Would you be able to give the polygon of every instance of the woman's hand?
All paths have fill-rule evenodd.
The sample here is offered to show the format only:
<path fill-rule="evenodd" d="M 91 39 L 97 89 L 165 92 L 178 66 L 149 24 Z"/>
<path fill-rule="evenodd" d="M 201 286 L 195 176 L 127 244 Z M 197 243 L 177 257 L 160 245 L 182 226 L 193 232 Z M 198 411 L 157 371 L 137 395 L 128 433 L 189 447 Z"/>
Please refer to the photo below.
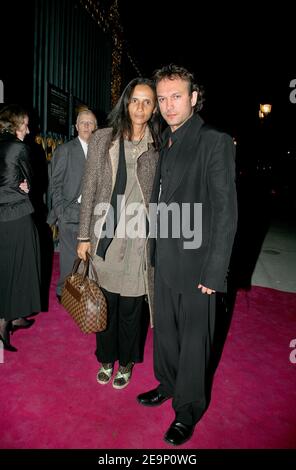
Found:
<path fill-rule="evenodd" d="M 78 257 L 83 260 L 86 261 L 86 254 L 87 252 L 90 253 L 90 249 L 91 245 L 90 242 L 79 242 L 78 244 L 77 251 Z"/>

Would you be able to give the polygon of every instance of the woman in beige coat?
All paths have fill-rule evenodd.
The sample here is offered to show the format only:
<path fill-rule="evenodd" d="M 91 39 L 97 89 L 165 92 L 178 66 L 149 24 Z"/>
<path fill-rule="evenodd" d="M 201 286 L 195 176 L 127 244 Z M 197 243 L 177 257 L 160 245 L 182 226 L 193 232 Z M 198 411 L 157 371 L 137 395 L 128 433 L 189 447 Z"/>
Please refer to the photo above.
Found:
<path fill-rule="evenodd" d="M 108 323 L 106 331 L 96 334 L 97 342 L 96 356 L 101 365 L 97 375 L 97 381 L 101 384 L 106 384 L 111 380 L 115 361 L 119 362 L 118 370 L 113 380 L 113 388 L 122 389 L 129 384 L 134 363 L 142 361 L 143 353 L 141 338 L 144 301 L 148 299 L 152 324 L 153 286 L 153 272 L 148 251 L 148 210 L 158 158 L 158 128 L 156 112 L 156 95 L 153 82 L 143 78 L 136 78 L 128 84 L 109 117 L 110 128 L 100 129 L 93 134 L 89 146 L 83 185 L 80 218 L 78 256 L 85 260 L 87 251 L 92 255 L 108 305 Z"/>

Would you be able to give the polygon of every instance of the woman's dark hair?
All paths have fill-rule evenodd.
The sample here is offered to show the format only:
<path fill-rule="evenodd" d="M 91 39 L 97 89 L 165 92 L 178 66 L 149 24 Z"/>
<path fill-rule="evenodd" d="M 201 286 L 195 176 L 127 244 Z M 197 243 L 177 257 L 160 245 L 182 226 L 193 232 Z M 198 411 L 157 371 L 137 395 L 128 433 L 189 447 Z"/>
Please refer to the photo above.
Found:
<path fill-rule="evenodd" d="M 24 122 L 24 118 L 28 116 L 28 111 L 24 109 L 24 108 L 17 104 L 11 104 L 3 107 L 0 111 L 0 132 L 9 132 L 16 135 L 16 132 Z"/>
<path fill-rule="evenodd" d="M 153 81 L 147 78 L 137 77 L 129 82 L 122 93 L 122 94 L 117 103 L 108 116 L 108 123 L 112 128 L 112 141 L 119 137 L 124 136 L 130 140 L 132 137 L 132 123 L 128 111 L 128 107 L 134 88 L 138 85 L 146 85 L 151 88 L 155 96 L 155 106 L 157 102 L 155 85 Z M 148 122 L 148 125 L 151 132 L 155 147 L 158 148 L 160 139 L 159 140 L 160 130 L 159 117 L 158 112 L 154 112 Z"/>
<path fill-rule="evenodd" d="M 197 101 L 194 107 L 194 112 L 198 112 L 202 109 L 204 101 L 205 101 L 204 96 L 204 90 L 203 86 L 196 83 L 193 73 L 191 73 L 185 68 L 174 64 L 170 64 L 163 67 L 155 71 L 153 75 L 153 78 L 155 82 L 155 87 L 161 80 L 166 79 L 173 80 L 179 78 L 189 83 L 189 91 L 190 95 L 195 91 L 199 92 L 198 93 Z"/>

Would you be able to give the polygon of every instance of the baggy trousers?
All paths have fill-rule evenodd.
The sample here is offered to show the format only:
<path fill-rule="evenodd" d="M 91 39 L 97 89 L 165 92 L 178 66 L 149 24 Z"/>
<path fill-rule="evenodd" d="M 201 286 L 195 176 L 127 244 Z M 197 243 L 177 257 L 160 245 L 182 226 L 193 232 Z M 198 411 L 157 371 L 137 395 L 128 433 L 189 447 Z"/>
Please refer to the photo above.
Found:
<path fill-rule="evenodd" d="M 156 265 L 155 282 L 155 312 L 154 335 L 154 373 L 160 383 L 159 390 L 162 394 L 173 398 L 172 404 L 176 414 L 176 418 L 185 424 L 192 425 L 197 423 L 205 411 L 207 404 L 207 375 L 213 339 L 215 316 L 215 294 L 203 294 L 196 286 L 196 293 L 190 294 L 177 293 L 169 287 L 161 275 L 158 267 Z"/>
<path fill-rule="evenodd" d="M 96 340 L 97 344 L 96 355 L 99 362 L 104 363 L 113 363 L 118 359 L 120 365 L 125 366 L 131 362 L 141 362 L 143 359 L 142 330 L 143 320 L 143 308 L 145 296 L 133 297 L 125 297 L 115 293 L 102 289 L 106 297 L 108 308 L 108 321 L 106 330 L 96 334 Z"/>

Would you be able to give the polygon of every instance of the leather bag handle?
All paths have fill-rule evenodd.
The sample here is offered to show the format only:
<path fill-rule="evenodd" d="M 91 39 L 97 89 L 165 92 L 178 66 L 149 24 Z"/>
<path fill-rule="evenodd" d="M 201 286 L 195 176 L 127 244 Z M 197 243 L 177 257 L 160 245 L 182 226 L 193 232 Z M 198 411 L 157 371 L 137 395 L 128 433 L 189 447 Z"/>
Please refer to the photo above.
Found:
<path fill-rule="evenodd" d="M 90 266 L 91 268 L 95 282 L 99 285 L 100 285 L 96 269 L 95 269 L 91 255 L 87 252 L 86 254 L 87 258 L 86 261 L 85 261 L 80 258 L 76 258 L 74 262 L 72 270 L 71 275 L 72 276 L 76 273 L 79 267 L 81 262 L 83 261 L 84 265 L 82 274 L 83 282 L 88 274 L 89 277 Z"/>

